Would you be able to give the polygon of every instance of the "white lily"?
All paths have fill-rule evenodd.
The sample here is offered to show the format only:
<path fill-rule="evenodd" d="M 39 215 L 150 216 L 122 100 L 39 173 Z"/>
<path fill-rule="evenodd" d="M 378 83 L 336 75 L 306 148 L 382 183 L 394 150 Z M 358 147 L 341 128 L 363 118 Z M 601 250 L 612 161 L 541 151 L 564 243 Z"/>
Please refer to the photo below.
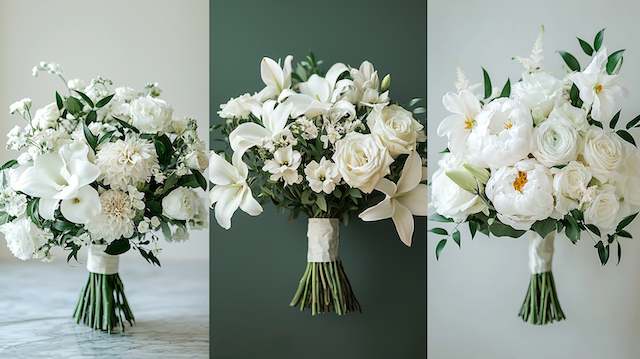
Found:
<path fill-rule="evenodd" d="M 291 87 L 291 73 L 292 71 L 291 64 L 293 57 L 290 55 L 286 56 L 282 69 L 279 64 L 279 63 L 268 57 L 263 57 L 260 67 L 261 69 L 261 76 L 266 87 L 257 94 L 257 97 L 262 101 L 278 98 L 281 93 Z"/>
<path fill-rule="evenodd" d="M 620 108 L 619 100 L 625 93 L 625 89 L 617 83 L 618 75 L 609 75 L 606 71 L 606 66 L 608 57 L 606 48 L 602 47 L 594 56 L 592 61 L 584 71 L 570 74 L 569 79 L 575 84 L 579 91 L 580 98 L 584 103 L 583 107 L 587 109 L 591 106 L 591 115 L 594 120 L 599 121 L 610 120 L 615 112 Z"/>
<path fill-rule="evenodd" d="M 411 245 L 414 228 L 413 215 L 420 216 L 427 216 L 427 194 L 428 192 L 426 184 L 420 183 L 422 179 L 422 166 L 420 157 L 415 150 L 408 157 L 403 168 L 400 178 L 396 184 L 386 178 L 382 178 L 375 187 L 375 189 L 385 194 L 386 198 L 378 204 L 363 211 L 358 217 L 365 221 L 375 221 L 390 218 L 392 219 L 402 242 L 408 246 Z"/>
<path fill-rule="evenodd" d="M 470 90 L 463 90 L 457 94 L 450 92 L 444 95 L 442 101 L 444 106 L 451 114 L 444 119 L 439 125 L 436 132 L 440 136 L 447 136 L 448 140 L 448 147 L 456 156 L 463 157 L 465 153 L 467 138 L 476 125 L 476 117 L 481 110 L 481 105 L 477 97 Z"/>
<path fill-rule="evenodd" d="M 42 154 L 35 159 L 32 165 L 22 166 L 12 172 L 10 182 L 13 189 L 34 197 L 39 197 L 39 212 L 42 217 L 49 220 L 54 220 L 54 214 L 59 205 L 62 214 L 66 219 L 74 223 L 85 224 L 95 215 L 101 212 L 101 206 L 98 193 L 91 185 L 100 175 L 100 169 L 88 159 L 89 148 L 85 143 L 76 142 L 64 145 L 56 152 Z"/>
<path fill-rule="evenodd" d="M 279 104 L 277 107 L 277 102 L 273 100 L 268 100 L 262 105 L 261 116 L 262 125 L 252 122 L 241 123 L 237 128 L 232 131 L 229 136 L 229 141 L 234 152 L 244 153 L 248 149 L 254 146 L 263 146 L 269 140 L 273 138 L 281 132 L 286 126 L 289 116 L 291 108 L 291 104 Z"/>
<path fill-rule="evenodd" d="M 215 218 L 219 225 L 226 229 L 231 228 L 231 218 L 237 209 L 239 208 L 251 216 L 258 216 L 263 210 L 260 204 L 253 198 L 251 189 L 248 185 L 246 181 L 248 173 L 248 167 L 242 160 L 242 152 L 234 152 L 231 164 L 214 152 L 211 153 L 209 172 L 209 179 L 214 185 L 209 194 L 210 198 L 210 206 L 215 206 Z"/>
<path fill-rule="evenodd" d="M 337 81 L 341 74 L 349 70 L 347 66 L 341 63 L 335 63 L 327 72 L 325 78 L 314 74 L 306 82 L 298 84 L 299 93 L 289 93 L 286 102 L 291 103 L 293 107 L 292 112 L 293 117 L 298 117 L 304 114 L 309 117 L 313 117 L 327 112 L 343 93 L 354 84 L 351 80 L 345 79 Z"/>

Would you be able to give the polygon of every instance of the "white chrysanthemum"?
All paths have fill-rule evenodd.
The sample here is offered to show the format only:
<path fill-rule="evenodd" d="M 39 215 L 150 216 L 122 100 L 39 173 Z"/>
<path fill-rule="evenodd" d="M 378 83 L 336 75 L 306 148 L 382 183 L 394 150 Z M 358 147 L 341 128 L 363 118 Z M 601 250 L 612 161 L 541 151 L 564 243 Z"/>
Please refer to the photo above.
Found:
<path fill-rule="evenodd" d="M 94 217 L 87 223 L 86 228 L 91 233 L 93 240 L 102 239 L 108 242 L 121 238 L 130 238 L 134 233 L 135 224 L 133 220 L 136 214 L 136 198 L 128 193 L 114 189 L 103 192 L 100 196 L 100 200 L 102 208 L 102 212 Z"/>
<path fill-rule="evenodd" d="M 38 251 L 48 240 L 54 238 L 50 232 L 46 232 L 37 227 L 34 223 L 26 217 L 22 217 L 13 221 L 0 226 L 0 230 L 4 235 L 9 249 L 13 255 L 22 260 L 41 257 Z"/>
<path fill-rule="evenodd" d="M 152 176 L 159 165 L 155 147 L 153 143 L 135 136 L 131 135 L 126 139 L 104 144 L 97 154 L 96 159 L 96 163 L 100 169 L 102 174 L 100 179 L 105 185 L 109 185 L 113 188 L 126 189 L 128 185 L 135 185 L 147 182 Z"/>

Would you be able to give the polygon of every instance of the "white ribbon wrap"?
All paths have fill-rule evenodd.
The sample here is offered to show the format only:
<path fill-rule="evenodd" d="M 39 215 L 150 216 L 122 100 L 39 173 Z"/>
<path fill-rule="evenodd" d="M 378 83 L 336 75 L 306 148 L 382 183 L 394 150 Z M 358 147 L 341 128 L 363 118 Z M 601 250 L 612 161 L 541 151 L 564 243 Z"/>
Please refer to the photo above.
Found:
<path fill-rule="evenodd" d="M 552 259 L 554 251 L 554 247 L 555 231 L 553 231 L 543 238 L 540 235 L 533 231 L 527 232 L 529 239 L 529 267 L 532 274 L 538 274 L 551 271 L 552 263 Z"/>
<path fill-rule="evenodd" d="M 339 236 L 339 220 L 334 218 L 309 218 L 308 225 L 308 230 L 307 234 L 308 238 L 308 262 L 330 262 L 334 261 L 338 258 Z"/>
<path fill-rule="evenodd" d="M 119 261 L 119 255 L 110 255 L 104 252 L 106 245 L 91 245 L 88 250 L 88 253 L 86 267 L 88 271 L 92 273 L 103 274 L 113 274 L 118 273 Z"/>

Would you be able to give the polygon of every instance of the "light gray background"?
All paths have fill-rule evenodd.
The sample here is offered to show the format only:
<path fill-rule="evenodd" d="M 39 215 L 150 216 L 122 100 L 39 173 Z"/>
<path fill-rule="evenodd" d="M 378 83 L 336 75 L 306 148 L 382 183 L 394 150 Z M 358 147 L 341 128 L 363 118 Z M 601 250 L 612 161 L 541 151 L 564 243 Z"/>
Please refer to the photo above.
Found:
<path fill-rule="evenodd" d="M 2 162 L 17 155 L 5 149 L 5 133 L 21 119 L 8 115 L 8 105 L 24 97 L 32 97 L 34 110 L 54 101 L 54 90 L 62 88 L 61 81 L 47 74 L 40 74 L 37 78 L 31 77 L 31 68 L 41 60 L 57 62 L 63 66 L 67 78 L 81 78 L 87 81 L 98 74 L 114 80 L 115 84 L 141 88 L 148 82 L 158 82 L 163 90 L 162 97 L 173 106 L 177 115 L 195 117 L 199 122 L 201 138 L 208 142 L 209 110 L 209 3 L 205 0 L 174 1 L 170 0 L 113 0 L 107 1 L 85 0 L 46 1 L 30 0 L 3 0 L 0 5 L 0 158 Z M 208 230 L 194 232 L 190 240 L 183 243 L 162 243 L 163 251 L 159 257 L 160 261 L 172 259 L 207 259 L 209 255 L 209 241 Z M 1 240 L 0 245 L 0 261 L 16 261 Z M 136 253 L 125 254 L 137 261 L 144 260 Z"/>
<path fill-rule="evenodd" d="M 448 243 L 439 261 L 435 261 L 434 250 L 439 237 L 430 233 L 428 249 L 428 353 L 430 358 L 493 358 L 637 358 L 640 351 L 640 244 L 635 239 L 623 242 L 623 258 L 619 267 L 613 262 L 602 269 L 591 241 L 585 239 L 574 246 L 566 239 L 557 241 L 554 259 L 554 274 L 561 304 L 567 317 L 566 321 L 542 327 L 536 327 L 523 323 L 517 315 L 528 284 L 527 243 L 523 240 L 491 239 L 481 235 L 471 242 L 465 227 L 460 251 L 453 242 Z M 454 91 L 455 68 L 460 65 L 475 83 L 481 80 L 481 66 L 485 66 L 497 86 L 501 86 L 509 75 L 513 82 L 520 77 L 521 67 L 509 59 L 515 55 L 528 55 L 541 24 L 545 25 L 545 67 L 557 75 L 562 73 L 562 61 L 556 50 L 567 50 L 578 56 L 583 68 L 587 61 L 586 55 L 582 54 L 575 36 L 579 36 L 591 42 L 596 32 L 606 26 L 605 45 L 610 49 L 628 48 L 621 76 L 630 93 L 623 105 L 623 124 L 640 112 L 640 32 L 637 1 L 557 1 L 552 0 L 522 1 L 475 0 L 461 1 L 428 1 L 428 56 L 429 162 L 431 174 L 435 171 L 441 150 L 446 146 L 446 140 L 435 135 L 437 126 L 447 113 L 440 102 L 445 91 Z M 630 228 L 634 235 L 640 237 L 640 227 L 636 224 Z"/>

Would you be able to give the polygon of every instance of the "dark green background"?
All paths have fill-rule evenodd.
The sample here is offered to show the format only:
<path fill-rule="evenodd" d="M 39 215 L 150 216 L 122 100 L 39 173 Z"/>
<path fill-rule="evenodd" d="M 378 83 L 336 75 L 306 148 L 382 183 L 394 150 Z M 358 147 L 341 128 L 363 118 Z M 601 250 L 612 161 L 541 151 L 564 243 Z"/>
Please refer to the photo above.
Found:
<path fill-rule="evenodd" d="M 417 219 L 413 247 L 407 248 L 401 243 L 390 220 L 368 223 L 355 220 L 347 227 L 342 227 L 340 255 L 365 312 L 346 316 L 325 315 L 313 318 L 309 313 L 290 308 L 288 304 L 306 264 L 306 218 L 290 221 L 270 205 L 261 216 L 251 217 L 237 210 L 230 231 L 219 228 L 212 216 L 211 233 L 213 241 L 211 248 L 211 354 L 215 359 L 238 358 L 353 358 L 424 358 L 426 353 L 426 222 L 424 218 Z M 410 98 L 426 96 L 426 0 L 388 1 L 317 1 L 213 0 L 211 7 L 211 122 L 220 121 L 216 114 L 219 105 L 231 97 L 262 89 L 258 63 L 264 55 L 276 59 L 292 54 L 295 61 L 312 51 L 328 65 L 339 61 L 356 67 L 365 59 L 371 61 L 382 76 L 390 72 L 393 78 L 391 95 L 394 100 L 406 104 Z"/>

